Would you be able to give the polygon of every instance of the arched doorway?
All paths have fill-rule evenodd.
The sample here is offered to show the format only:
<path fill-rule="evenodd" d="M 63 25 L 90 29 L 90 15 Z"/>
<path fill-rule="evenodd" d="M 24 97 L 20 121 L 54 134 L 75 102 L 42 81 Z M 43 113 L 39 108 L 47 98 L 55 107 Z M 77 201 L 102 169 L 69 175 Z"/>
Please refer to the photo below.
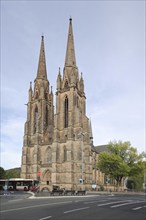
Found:
<path fill-rule="evenodd" d="M 43 171 L 41 178 L 41 185 L 43 186 L 47 186 L 49 189 L 52 183 L 51 180 L 51 174 L 50 170 L 47 169 Z"/>

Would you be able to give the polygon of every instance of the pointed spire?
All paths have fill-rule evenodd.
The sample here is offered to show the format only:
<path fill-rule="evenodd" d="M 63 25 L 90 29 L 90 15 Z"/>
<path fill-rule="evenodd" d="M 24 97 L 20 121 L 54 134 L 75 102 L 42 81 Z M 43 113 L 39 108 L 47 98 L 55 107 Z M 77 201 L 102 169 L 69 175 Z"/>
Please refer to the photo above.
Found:
<path fill-rule="evenodd" d="M 61 88 L 61 75 L 60 66 L 59 69 L 57 80 L 57 90 L 60 90 Z"/>
<path fill-rule="evenodd" d="M 84 84 L 83 75 L 81 71 L 80 85 L 80 90 L 83 94 L 84 92 Z"/>
<path fill-rule="evenodd" d="M 39 60 L 38 67 L 37 76 L 37 80 L 39 78 L 43 79 L 47 79 L 46 63 L 45 57 L 44 44 L 44 36 L 42 35 L 41 45 L 40 52 Z"/>
<path fill-rule="evenodd" d="M 29 90 L 32 91 L 32 82 L 30 82 L 30 86 Z"/>
<path fill-rule="evenodd" d="M 59 66 L 58 77 L 61 77 L 61 74 L 60 71 L 61 73 L 60 68 Z"/>
<path fill-rule="evenodd" d="M 51 93 L 53 96 L 53 87 L 51 85 Z"/>
<path fill-rule="evenodd" d="M 73 32 L 72 25 L 72 17 L 71 19 L 70 17 L 69 22 L 70 20 L 69 25 L 68 37 L 67 44 L 66 54 L 65 63 L 65 67 L 70 66 L 74 66 L 76 67 L 76 65 L 75 53 L 74 44 Z"/>
<path fill-rule="evenodd" d="M 29 95 L 29 103 L 31 101 L 32 97 L 32 82 L 30 82 Z"/>

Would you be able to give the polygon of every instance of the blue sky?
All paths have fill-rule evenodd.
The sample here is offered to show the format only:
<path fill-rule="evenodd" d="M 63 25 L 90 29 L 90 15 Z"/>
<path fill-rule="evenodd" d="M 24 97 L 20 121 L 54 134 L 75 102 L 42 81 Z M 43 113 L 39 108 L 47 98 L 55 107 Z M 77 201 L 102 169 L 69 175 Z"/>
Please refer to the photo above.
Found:
<path fill-rule="evenodd" d="M 133 147 L 137 148 L 139 152 L 145 151 L 145 1 L 43 1 L 1 1 L 1 166 L 7 169 L 20 166 L 23 141 L 24 124 L 26 120 L 26 104 L 28 100 L 28 95 L 29 83 L 36 78 L 41 38 L 42 32 L 44 35 L 46 60 L 48 79 L 53 88 L 54 95 L 56 88 L 56 82 L 59 66 L 63 71 L 65 57 L 68 29 L 70 15 L 72 18 L 77 67 L 83 74 L 85 85 L 87 117 L 91 118 L 95 146 L 99 145 L 106 144 L 110 141 L 115 140 L 130 141 Z"/>

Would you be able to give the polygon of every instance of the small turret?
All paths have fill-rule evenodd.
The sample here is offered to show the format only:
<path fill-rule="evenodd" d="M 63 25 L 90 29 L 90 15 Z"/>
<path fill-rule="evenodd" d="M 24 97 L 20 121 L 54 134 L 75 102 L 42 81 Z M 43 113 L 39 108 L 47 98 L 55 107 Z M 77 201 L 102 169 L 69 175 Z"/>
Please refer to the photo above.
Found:
<path fill-rule="evenodd" d="M 57 90 L 59 91 L 61 88 L 61 79 L 60 66 L 59 69 L 57 80 Z"/>
<path fill-rule="evenodd" d="M 84 92 L 84 82 L 83 77 L 81 72 L 80 85 L 80 90 L 83 94 Z"/>
<path fill-rule="evenodd" d="M 33 93 L 32 88 L 32 82 L 30 82 L 29 95 L 29 102 L 31 102 Z"/>

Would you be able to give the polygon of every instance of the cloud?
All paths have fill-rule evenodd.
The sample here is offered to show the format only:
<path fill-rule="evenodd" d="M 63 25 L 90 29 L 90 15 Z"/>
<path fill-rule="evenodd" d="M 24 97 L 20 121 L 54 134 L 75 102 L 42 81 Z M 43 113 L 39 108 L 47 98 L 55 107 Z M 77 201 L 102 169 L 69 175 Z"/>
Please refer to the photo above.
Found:
<path fill-rule="evenodd" d="M 120 96 L 115 96 L 116 98 L 112 100 L 111 98 L 109 102 L 103 101 L 99 104 L 98 102 L 98 105 L 95 103 L 90 106 L 91 115 L 94 139 L 94 144 L 97 145 L 106 144 L 111 140 L 115 140 L 130 141 L 133 146 L 134 147 L 138 148 L 139 153 L 140 152 L 145 151 L 144 147 L 145 139 L 144 131 L 145 129 L 144 119 L 145 115 L 144 108 L 144 100 L 142 103 L 141 100 L 140 100 L 135 103 L 135 97 L 132 96 L 128 94 L 123 95 L 123 94 L 118 95 Z"/>
<path fill-rule="evenodd" d="M 1 126 L 1 166 L 7 169 L 14 167 L 20 167 L 21 163 L 21 159 L 23 140 L 24 121 L 24 118 L 16 117 L 14 117 L 8 120 L 3 120 Z"/>

